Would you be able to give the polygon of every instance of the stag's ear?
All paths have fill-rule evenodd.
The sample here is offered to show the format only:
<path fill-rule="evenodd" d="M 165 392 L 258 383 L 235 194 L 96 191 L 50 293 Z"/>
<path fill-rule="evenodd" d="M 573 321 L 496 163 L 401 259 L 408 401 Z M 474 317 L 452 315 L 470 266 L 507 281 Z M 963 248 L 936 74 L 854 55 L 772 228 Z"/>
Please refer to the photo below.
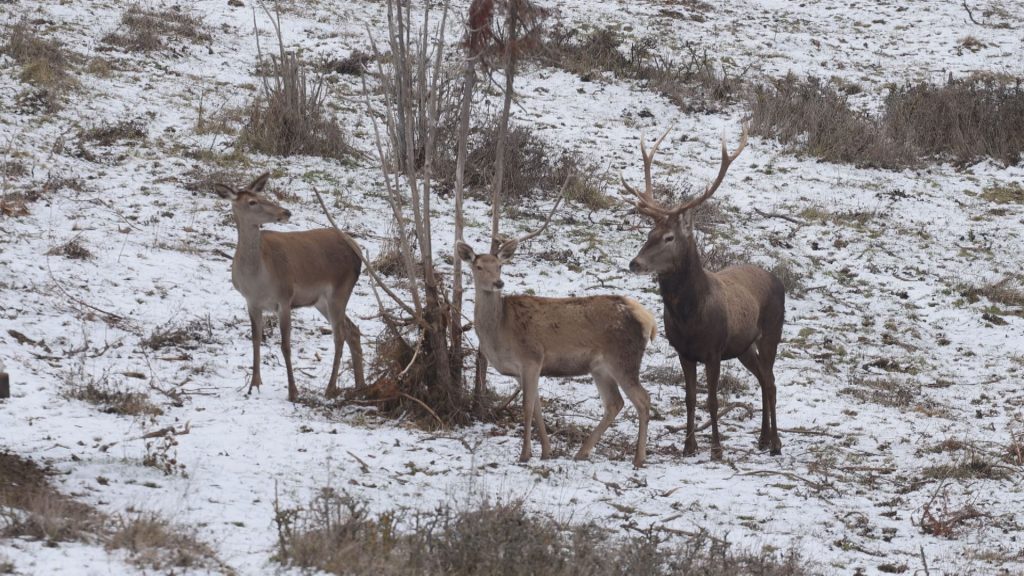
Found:
<path fill-rule="evenodd" d="M 218 183 L 214 183 L 214 191 L 222 198 L 232 201 L 236 200 L 238 195 L 232 188 L 226 185 Z"/>
<path fill-rule="evenodd" d="M 502 263 L 510 261 L 518 246 L 518 239 L 512 239 L 501 244 L 498 249 L 496 255 Z"/>
<path fill-rule="evenodd" d="M 262 192 L 268 181 L 270 176 L 270 172 L 265 172 L 258 177 L 251 183 L 248 185 L 247 190 L 251 193 L 257 194 Z"/>
<path fill-rule="evenodd" d="M 476 257 L 474 250 L 467 244 L 459 240 L 456 245 L 456 253 L 461 260 L 467 263 L 472 263 Z"/>

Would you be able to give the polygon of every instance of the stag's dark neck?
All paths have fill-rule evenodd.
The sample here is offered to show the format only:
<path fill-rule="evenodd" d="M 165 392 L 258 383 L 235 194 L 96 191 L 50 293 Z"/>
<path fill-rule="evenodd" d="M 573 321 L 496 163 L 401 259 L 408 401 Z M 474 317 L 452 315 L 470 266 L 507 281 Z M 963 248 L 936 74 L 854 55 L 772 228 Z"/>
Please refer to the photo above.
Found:
<path fill-rule="evenodd" d="M 658 278 L 661 295 L 665 304 L 673 313 L 674 317 L 682 319 L 693 319 L 697 310 L 710 293 L 710 281 L 702 266 L 701 259 L 694 242 L 689 242 L 676 261 L 675 265 L 671 271 L 659 274 Z"/>

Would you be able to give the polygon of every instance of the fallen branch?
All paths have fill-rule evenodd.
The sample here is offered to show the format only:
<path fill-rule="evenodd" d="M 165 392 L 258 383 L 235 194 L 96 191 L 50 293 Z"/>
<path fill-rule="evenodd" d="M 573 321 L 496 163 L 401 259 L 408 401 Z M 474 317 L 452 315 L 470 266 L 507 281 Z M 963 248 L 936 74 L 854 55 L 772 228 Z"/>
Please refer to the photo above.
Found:
<path fill-rule="evenodd" d="M 836 488 L 830 485 L 816 482 L 791 472 L 771 470 L 752 470 L 754 471 L 738 472 L 729 478 L 740 476 L 781 476 L 788 479 L 805 483 L 810 487 L 818 491 L 830 490 L 838 494 L 839 492 Z"/>
<path fill-rule="evenodd" d="M 172 426 L 165 427 L 144 434 L 140 436 L 112 442 L 100 446 L 99 449 L 101 452 L 105 452 L 110 448 L 122 442 L 127 442 L 171 436 L 180 436 L 190 434 L 190 421 L 187 421 L 179 430 Z"/>
<path fill-rule="evenodd" d="M 444 421 L 438 416 L 434 410 L 421 400 L 414 397 L 404 392 L 400 392 L 399 395 L 415 402 L 424 408 L 439 424 L 442 428 L 446 427 Z"/>
<path fill-rule="evenodd" d="M 797 225 L 801 226 L 806 225 L 806 222 L 794 217 L 788 215 L 775 212 L 765 212 L 757 208 L 754 208 L 755 213 L 763 217 L 768 218 L 775 218 L 782 219 Z"/>

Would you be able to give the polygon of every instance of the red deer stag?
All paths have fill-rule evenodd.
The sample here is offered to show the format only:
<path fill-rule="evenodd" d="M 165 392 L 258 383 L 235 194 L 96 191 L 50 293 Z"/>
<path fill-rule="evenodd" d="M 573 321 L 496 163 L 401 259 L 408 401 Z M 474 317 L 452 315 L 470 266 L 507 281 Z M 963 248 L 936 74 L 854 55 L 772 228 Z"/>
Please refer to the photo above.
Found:
<path fill-rule="evenodd" d="M 457 256 L 470 265 L 476 290 L 475 311 L 475 327 L 482 351 L 490 365 L 504 375 L 516 377 L 523 389 L 524 436 L 520 462 L 526 462 L 532 457 L 531 442 L 532 419 L 536 418 L 542 449 L 541 458 L 546 459 L 552 455 L 543 419 L 538 390 L 539 376 L 574 376 L 591 373 L 604 405 L 604 415 L 574 457 L 584 461 L 625 404 L 617 388 L 622 388 L 638 412 L 639 430 L 633 463 L 637 468 L 644 465 L 650 405 L 649 395 L 640 384 L 639 374 L 646 345 L 656 334 L 656 322 L 653 315 L 632 298 L 608 295 L 570 298 L 548 298 L 529 296 L 502 296 L 501 267 L 510 260 L 519 244 L 542 232 L 550 220 L 550 213 L 547 220 L 537 231 L 501 244 L 495 254 L 476 254 L 470 246 L 462 242 L 457 243 Z"/>
<path fill-rule="evenodd" d="M 769 448 L 772 455 L 782 454 L 776 419 L 776 391 L 773 367 L 784 321 L 785 291 L 781 281 L 761 268 L 750 265 L 731 266 L 718 272 L 704 271 L 693 233 L 693 210 L 713 195 L 722 182 L 730 165 L 747 145 L 747 130 L 744 126 L 739 147 L 730 155 L 723 135 L 721 164 L 717 177 L 699 196 L 671 207 L 664 206 L 653 197 L 651 170 L 653 157 L 668 131 L 659 138 L 648 153 L 641 138 L 646 188 L 642 193 L 622 181 L 624 187 L 635 196 L 636 209 L 655 223 L 639 253 L 628 265 L 633 273 L 656 273 L 663 302 L 666 337 L 679 355 L 686 385 L 687 424 L 684 455 L 694 455 L 697 449 L 694 425 L 696 397 L 696 363 L 703 363 L 706 368 L 712 435 L 711 457 L 719 459 L 722 455 L 718 425 L 717 390 L 721 361 L 736 358 L 758 379 L 762 395 L 762 419 L 758 447 L 762 450 Z"/>
<path fill-rule="evenodd" d="M 332 325 L 335 350 L 331 375 L 326 391 L 328 399 L 338 395 L 337 381 L 344 343 L 349 342 L 357 387 L 363 385 L 362 357 L 358 329 L 345 314 L 348 301 L 361 271 L 361 259 L 334 228 L 292 232 L 263 232 L 260 225 L 273 222 L 287 223 L 291 215 L 289 211 L 261 194 L 269 178 L 269 173 L 264 173 L 243 189 L 238 190 L 223 184 L 216 184 L 215 189 L 219 196 L 231 201 L 238 232 L 238 240 L 232 266 L 232 281 L 234 286 L 246 299 L 252 332 L 253 372 L 248 392 L 261 386 L 260 361 L 264 310 L 278 313 L 282 348 L 288 379 L 288 400 L 297 402 L 298 394 L 293 375 L 290 347 L 291 309 L 313 305 Z"/>

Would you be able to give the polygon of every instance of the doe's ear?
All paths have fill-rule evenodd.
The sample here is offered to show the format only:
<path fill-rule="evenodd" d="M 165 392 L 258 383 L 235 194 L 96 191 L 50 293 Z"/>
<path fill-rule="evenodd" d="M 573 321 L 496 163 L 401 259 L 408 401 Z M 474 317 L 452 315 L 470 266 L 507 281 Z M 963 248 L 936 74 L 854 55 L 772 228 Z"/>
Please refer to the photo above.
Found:
<path fill-rule="evenodd" d="M 456 253 L 461 260 L 468 263 L 472 263 L 476 257 L 474 250 L 467 244 L 459 240 L 456 245 Z"/>
<path fill-rule="evenodd" d="M 268 181 L 270 176 L 270 172 L 265 172 L 259 176 L 251 183 L 247 186 L 247 191 L 258 194 L 258 193 L 262 192 Z"/>
<path fill-rule="evenodd" d="M 518 239 L 513 239 L 505 242 L 499 246 L 496 255 L 500 261 L 504 263 L 510 260 L 514 254 L 518 246 Z"/>
<path fill-rule="evenodd" d="M 232 201 L 236 200 L 238 195 L 235 190 L 228 186 L 220 183 L 214 183 L 214 191 L 222 198 Z"/>

